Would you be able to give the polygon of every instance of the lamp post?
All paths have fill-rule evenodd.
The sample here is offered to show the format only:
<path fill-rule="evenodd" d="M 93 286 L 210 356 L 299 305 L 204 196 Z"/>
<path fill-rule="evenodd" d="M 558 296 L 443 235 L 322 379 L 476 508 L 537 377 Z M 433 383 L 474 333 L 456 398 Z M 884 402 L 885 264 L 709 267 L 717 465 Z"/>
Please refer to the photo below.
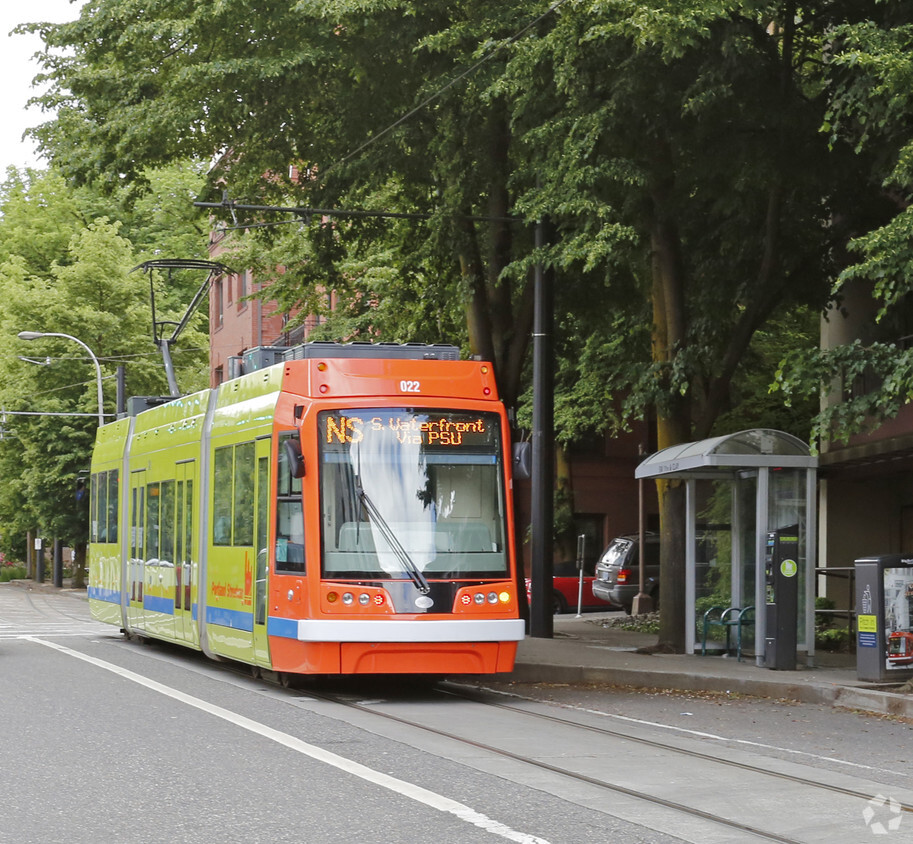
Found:
<path fill-rule="evenodd" d="M 98 427 L 104 426 L 103 399 L 102 376 L 100 365 L 98 359 L 92 351 L 84 342 L 73 336 L 63 333 L 49 332 L 22 331 L 18 333 L 18 339 L 29 341 L 42 338 L 51 337 L 57 337 L 70 340 L 81 346 L 88 354 L 92 360 L 96 369 L 97 389 L 98 413 Z"/>

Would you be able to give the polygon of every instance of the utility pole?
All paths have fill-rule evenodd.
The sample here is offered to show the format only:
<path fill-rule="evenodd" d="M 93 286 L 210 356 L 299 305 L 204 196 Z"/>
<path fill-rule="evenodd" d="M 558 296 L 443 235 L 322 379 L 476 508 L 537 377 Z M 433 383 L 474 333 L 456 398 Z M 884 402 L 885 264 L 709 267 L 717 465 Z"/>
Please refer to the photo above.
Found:
<path fill-rule="evenodd" d="M 531 539 L 532 562 L 531 583 L 532 602 L 530 618 L 530 635 L 539 638 L 552 638 L 554 629 L 553 608 L 553 531 L 554 443 L 554 360 L 552 331 L 553 321 L 553 284 L 552 271 L 545 268 L 540 258 L 534 272 L 533 385 Z M 542 251 L 546 243 L 546 222 L 540 220 L 535 229 L 535 248 Z"/>

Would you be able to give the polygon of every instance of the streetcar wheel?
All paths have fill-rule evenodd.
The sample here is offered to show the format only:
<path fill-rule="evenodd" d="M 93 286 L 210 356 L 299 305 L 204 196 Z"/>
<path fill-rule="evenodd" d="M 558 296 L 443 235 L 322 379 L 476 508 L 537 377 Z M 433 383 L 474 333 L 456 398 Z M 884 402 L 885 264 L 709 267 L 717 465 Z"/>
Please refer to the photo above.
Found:
<path fill-rule="evenodd" d="M 303 687 L 304 681 L 304 677 L 298 674 L 283 672 L 279 672 L 278 675 L 279 682 L 282 687 L 292 689 L 299 689 Z"/>

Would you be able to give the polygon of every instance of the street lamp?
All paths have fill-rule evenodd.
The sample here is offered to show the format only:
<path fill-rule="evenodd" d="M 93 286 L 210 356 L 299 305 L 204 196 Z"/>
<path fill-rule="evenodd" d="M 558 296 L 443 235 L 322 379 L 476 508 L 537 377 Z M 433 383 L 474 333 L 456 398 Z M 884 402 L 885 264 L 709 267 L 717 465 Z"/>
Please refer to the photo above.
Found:
<path fill-rule="evenodd" d="M 99 427 L 104 426 L 103 399 L 102 376 L 100 365 L 97 358 L 90 348 L 82 341 L 75 337 L 64 333 L 48 332 L 22 331 L 18 333 L 18 339 L 28 341 L 50 337 L 57 337 L 70 340 L 76 343 L 85 349 L 95 365 L 97 382 L 98 420 Z"/>

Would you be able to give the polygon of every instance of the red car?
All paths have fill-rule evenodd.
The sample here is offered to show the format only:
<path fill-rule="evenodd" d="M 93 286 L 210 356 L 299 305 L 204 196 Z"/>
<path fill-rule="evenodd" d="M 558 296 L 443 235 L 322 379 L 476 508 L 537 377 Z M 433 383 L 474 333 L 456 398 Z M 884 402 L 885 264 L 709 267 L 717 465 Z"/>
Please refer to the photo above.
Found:
<path fill-rule="evenodd" d="M 577 611 L 578 604 L 579 572 L 574 562 L 559 563 L 555 562 L 553 570 L 553 595 L 554 613 L 558 614 Z M 582 610 L 601 610 L 608 611 L 615 608 L 606 602 L 595 597 L 592 592 L 594 562 L 585 567 L 583 580 L 582 605 Z M 531 580 L 526 578 L 527 598 L 531 601 Z"/>

